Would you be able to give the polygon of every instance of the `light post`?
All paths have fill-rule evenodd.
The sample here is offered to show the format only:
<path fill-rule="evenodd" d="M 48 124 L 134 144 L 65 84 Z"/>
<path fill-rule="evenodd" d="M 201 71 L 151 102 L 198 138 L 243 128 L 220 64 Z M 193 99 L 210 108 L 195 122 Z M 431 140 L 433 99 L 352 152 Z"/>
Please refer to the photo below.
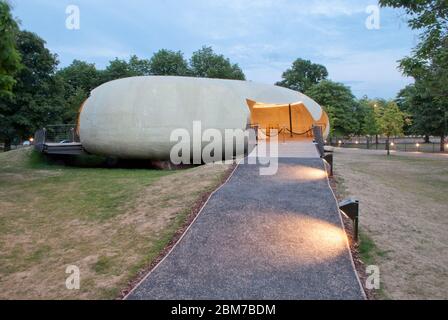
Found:
<path fill-rule="evenodd" d="M 443 147 L 443 143 L 445 142 L 447 134 L 447 115 L 448 111 L 446 110 L 445 109 L 444 116 L 444 126 L 443 141 L 441 143 L 441 147 Z M 446 144 L 447 148 L 448 148 L 448 143 Z M 440 151 L 444 151 L 446 150 L 442 150 Z"/>

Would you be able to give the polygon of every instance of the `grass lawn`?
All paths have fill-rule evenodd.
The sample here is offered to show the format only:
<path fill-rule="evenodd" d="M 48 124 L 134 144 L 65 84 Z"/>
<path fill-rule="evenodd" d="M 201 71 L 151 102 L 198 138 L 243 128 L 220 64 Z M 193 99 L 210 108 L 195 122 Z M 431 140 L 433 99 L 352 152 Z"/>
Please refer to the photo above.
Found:
<path fill-rule="evenodd" d="M 208 165 L 186 170 L 170 171 L 143 169 L 126 169 L 53 165 L 45 163 L 30 148 L 0 154 L 0 299 L 27 299 L 31 298 L 54 299 L 108 299 L 117 297 L 126 284 L 136 276 L 139 270 L 150 263 L 168 243 L 185 220 L 193 205 L 206 193 L 216 188 L 228 170 L 230 165 Z M 68 290 L 65 286 L 67 264 L 80 267 L 81 277 L 80 290 Z"/>
<path fill-rule="evenodd" d="M 394 155 L 389 157 L 372 153 L 368 151 L 339 148 L 335 150 L 335 172 L 339 190 L 344 194 L 360 198 L 360 226 L 361 234 L 360 253 L 365 263 L 379 265 L 381 274 L 382 293 L 378 296 L 396 299 L 448 299 L 448 232 L 448 159 L 437 158 Z"/>

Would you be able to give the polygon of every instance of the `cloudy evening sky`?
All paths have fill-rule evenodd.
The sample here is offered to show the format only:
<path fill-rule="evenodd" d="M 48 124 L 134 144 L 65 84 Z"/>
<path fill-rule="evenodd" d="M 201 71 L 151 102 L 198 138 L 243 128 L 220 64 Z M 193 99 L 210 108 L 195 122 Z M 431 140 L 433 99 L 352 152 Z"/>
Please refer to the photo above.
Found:
<path fill-rule="evenodd" d="M 366 11 L 367 6 L 376 4 L 375 0 L 296 1 L 280 0 L 167 0 L 161 1 L 147 0 L 11 0 L 15 15 L 21 22 L 22 28 L 33 31 L 46 40 L 50 50 L 58 54 L 61 67 L 69 65 L 74 58 L 96 63 L 98 68 L 104 68 L 110 60 L 116 57 L 125 58 L 135 54 L 142 58 L 150 58 L 154 52 L 162 48 L 182 51 L 188 59 L 193 51 L 207 44 L 240 65 L 249 80 L 267 83 L 273 83 L 280 80 L 282 72 L 298 57 L 325 65 L 328 69 L 330 79 L 341 82 L 351 87 L 355 95 L 359 97 L 365 94 L 372 98 L 377 97 L 391 98 L 411 80 L 403 77 L 397 69 L 397 60 L 408 54 L 417 41 L 416 34 L 407 27 L 403 13 L 397 10 L 381 8 L 380 30 L 366 29 L 365 22 L 369 15 Z M 69 30 L 65 28 L 66 7 L 71 4 L 80 7 L 81 30 Z"/>

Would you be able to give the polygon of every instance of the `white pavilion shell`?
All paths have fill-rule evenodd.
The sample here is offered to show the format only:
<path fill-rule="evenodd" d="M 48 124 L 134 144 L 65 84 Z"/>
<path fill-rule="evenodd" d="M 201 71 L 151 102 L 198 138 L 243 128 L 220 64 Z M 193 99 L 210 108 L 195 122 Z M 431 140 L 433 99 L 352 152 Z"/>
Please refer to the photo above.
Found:
<path fill-rule="evenodd" d="M 324 137 L 329 133 L 328 117 L 319 105 L 307 96 L 292 90 L 276 86 L 245 81 L 165 76 L 150 76 L 126 78 L 105 83 L 92 91 L 82 108 L 79 119 L 79 133 L 82 145 L 88 153 L 126 158 L 169 160 L 171 147 L 177 143 L 169 140 L 173 130 L 180 128 L 188 129 L 191 136 L 194 121 L 201 121 L 203 131 L 209 128 L 217 129 L 222 132 L 226 129 L 239 129 L 246 130 L 251 120 L 251 103 L 270 105 L 278 107 L 292 104 L 304 107 L 314 123 L 324 123 Z"/>

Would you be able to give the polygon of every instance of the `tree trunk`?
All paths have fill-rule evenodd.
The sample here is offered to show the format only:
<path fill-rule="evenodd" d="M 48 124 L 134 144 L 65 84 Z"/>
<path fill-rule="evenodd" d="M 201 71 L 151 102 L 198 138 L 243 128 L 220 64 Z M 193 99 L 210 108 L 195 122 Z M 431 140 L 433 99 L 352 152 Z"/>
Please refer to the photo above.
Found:
<path fill-rule="evenodd" d="M 386 141 L 386 146 L 387 154 L 389 157 L 390 153 L 390 147 L 389 136 L 387 136 Z"/>
<path fill-rule="evenodd" d="M 425 135 L 424 138 L 424 143 L 430 143 L 430 139 L 429 135 Z"/>
<path fill-rule="evenodd" d="M 10 151 L 11 149 L 11 139 L 7 138 L 4 141 L 4 152 Z"/>
<path fill-rule="evenodd" d="M 445 135 L 441 135 L 440 142 L 440 151 L 443 152 L 445 151 Z"/>
<path fill-rule="evenodd" d="M 369 149 L 370 149 L 370 137 L 367 136 L 366 139 L 366 148 Z"/>
<path fill-rule="evenodd" d="M 375 135 L 375 143 L 378 149 L 379 139 L 378 135 Z"/>

